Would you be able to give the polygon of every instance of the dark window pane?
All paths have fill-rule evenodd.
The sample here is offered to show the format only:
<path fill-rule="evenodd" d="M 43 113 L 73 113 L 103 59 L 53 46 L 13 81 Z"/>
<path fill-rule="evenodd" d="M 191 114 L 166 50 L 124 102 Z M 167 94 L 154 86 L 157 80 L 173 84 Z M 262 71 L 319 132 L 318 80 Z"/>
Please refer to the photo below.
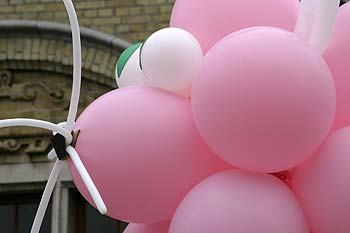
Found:
<path fill-rule="evenodd" d="M 52 212 L 51 203 L 48 207 L 47 212 L 46 210 L 45 217 L 43 223 L 41 227 L 40 233 L 51 233 L 51 226 Z"/>
<path fill-rule="evenodd" d="M 37 203 L 32 203 L 28 204 L 24 204 L 18 205 L 18 233 L 26 233 L 30 232 L 32 224 L 34 220 L 38 205 Z M 45 217 L 43 223 L 41 227 L 40 233 L 50 233 L 51 231 L 51 205 L 49 205 L 47 210 L 45 214 Z"/>
<path fill-rule="evenodd" d="M 127 223 L 122 222 L 100 214 L 96 209 L 86 202 L 84 198 L 81 195 L 76 189 L 72 189 L 70 193 L 70 198 L 71 202 L 70 203 L 71 207 L 74 211 L 70 213 L 74 214 L 70 217 L 74 217 L 74 224 L 72 224 L 75 229 L 71 232 L 78 233 L 123 233 L 123 232 L 127 225 Z"/>
<path fill-rule="evenodd" d="M 26 233 L 30 232 L 33 221 L 41 198 L 41 194 L 35 193 L 26 193 L 28 194 L 0 195 L 0 233 Z M 41 228 L 40 233 L 51 233 L 51 203 L 50 203 L 46 212 L 44 220 Z"/>
<path fill-rule="evenodd" d="M 15 218 L 15 210 L 14 206 L 9 206 L 0 206 L 0 225 L 1 233 L 12 233 L 14 232 Z"/>
<path fill-rule="evenodd" d="M 86 203 L 85 212 L 85 233 L 97 233 L 95 232 L 104 233 L 117 233 L 118 228 L 117 221 L 113 219 L 106 216 L 102 216 L 97 210 L 90 205 Z"/>
<path fill-rule="evenodd" d="M 35 215 L 36 209 L 36 204 L 23 204 L 18 206 L 18 233 L 26 233 L 30 232 L 32 223 Z"/>

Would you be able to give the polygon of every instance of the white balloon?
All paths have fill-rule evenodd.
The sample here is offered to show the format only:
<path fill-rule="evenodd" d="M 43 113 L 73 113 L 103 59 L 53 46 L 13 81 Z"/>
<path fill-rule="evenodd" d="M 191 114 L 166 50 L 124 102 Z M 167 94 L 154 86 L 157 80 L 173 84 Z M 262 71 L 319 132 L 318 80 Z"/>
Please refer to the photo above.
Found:
<path fill-rule="evenodd" d="M 193 80 L 197 74 L 199 67 L 199 65 L 203 57 L 203 53 L 200 44 L 194 36 L 185 30 L 177 28 L 166 28 L 158 31 L 151 35 L 144 43 L 141 48 L 140 56 L 141 68 L 145 76 L 150 81 L 151 85 L 165 90 L 174 92 L 178 94 L 184 93 L 188 96 L 189 92 L 183 90 L 189 90 Z"/>
<path fill-rule="evenodd" d="M 129 86 L 143 85 L 147 85 L 148 81 L 145 78 L 143 72 L 141 71 L 140 64 L 139 56 L 140 54 L 140 47 L 138 47 L 128 59 L 123 67 L 118 69 L 118 63 L 115 72 L 115 76 L 118 87 L 121 88 Z M 124 56 L 129 56 L 126 54 L 124 54 Z M 120 73 L 120 76 L 118 76 L 118 73 Z"/>

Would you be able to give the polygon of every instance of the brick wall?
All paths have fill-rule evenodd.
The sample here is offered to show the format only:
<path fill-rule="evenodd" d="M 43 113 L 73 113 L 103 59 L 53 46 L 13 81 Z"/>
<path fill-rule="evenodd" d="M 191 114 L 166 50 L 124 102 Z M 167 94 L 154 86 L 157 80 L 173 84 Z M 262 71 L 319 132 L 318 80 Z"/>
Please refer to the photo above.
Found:
<path fill-rule="evenodd" d="M 148 37 L 151 33 L 160 28 L 168 26 L 172 7 L 175 0 L 73 0 L 76 7 L 79 19 L 81 25 L 95 29 L 115 35 L 132 42 L 141 41 Z M 67 17 L 62 0 L 0 0 L 0 19 L 42 20 L 62 22 L 68 22 Z"/>

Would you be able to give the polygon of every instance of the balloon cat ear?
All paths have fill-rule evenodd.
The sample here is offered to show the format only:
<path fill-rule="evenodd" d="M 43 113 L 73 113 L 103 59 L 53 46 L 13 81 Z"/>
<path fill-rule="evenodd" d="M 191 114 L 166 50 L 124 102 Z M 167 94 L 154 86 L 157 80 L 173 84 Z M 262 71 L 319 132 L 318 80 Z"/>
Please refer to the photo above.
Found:
<path fill-rule="evenodd" d="M 307 41 L 318 50 L 322 53 L 326 50 L 331 39 L 337 15 L 339 8 L 340 0 L 302 0 L 300 6 L 300 12 L 298 20 L 295 29 L 295 33 L 302 39 Z"/>

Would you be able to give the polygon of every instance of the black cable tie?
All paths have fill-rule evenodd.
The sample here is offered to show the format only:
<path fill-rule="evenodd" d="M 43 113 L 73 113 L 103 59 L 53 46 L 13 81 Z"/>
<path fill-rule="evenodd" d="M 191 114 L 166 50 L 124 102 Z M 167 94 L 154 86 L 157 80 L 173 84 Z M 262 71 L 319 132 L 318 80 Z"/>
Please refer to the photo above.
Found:
<path fill-rule="evenodd" d="M 53 145 L 53 147 L 59 160 L 67 160 L 69 156 L 67 152 L 66 151 L 66 141 L 64 136 L 58 133 L 51 137 L 51 141 Z M 80 130 L 76 131 L 73 131 L 72 133 L 73 139 L 71 145 L 73 148 L 75 145 L 80 132 Z"/>

